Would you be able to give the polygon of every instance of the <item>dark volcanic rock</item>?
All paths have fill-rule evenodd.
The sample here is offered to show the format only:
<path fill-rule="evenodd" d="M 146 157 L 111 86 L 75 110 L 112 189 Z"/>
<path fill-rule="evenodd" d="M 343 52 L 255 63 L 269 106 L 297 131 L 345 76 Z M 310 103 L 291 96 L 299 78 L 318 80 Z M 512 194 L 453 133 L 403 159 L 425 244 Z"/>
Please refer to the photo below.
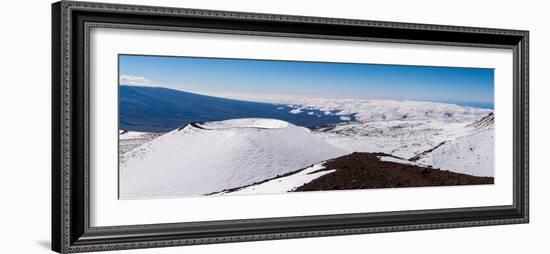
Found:
<path fill-rule="evenodd" d="M 469 185 L 490 184 L 494 183 L 494 177 L 480 177 L 431 168 L 385 161 L 380 160 L 377 156 L 390 156 L 390 155 L 379 153 L 356 153 L 358 152 L 340 157 L 325 163 L 325 170 L 337 170 L 334 172 L 320 177 L 296 189 L 295 191 L 347 190 L 354 189 L 390 188 L 407 187 L 436 186 Z"/>

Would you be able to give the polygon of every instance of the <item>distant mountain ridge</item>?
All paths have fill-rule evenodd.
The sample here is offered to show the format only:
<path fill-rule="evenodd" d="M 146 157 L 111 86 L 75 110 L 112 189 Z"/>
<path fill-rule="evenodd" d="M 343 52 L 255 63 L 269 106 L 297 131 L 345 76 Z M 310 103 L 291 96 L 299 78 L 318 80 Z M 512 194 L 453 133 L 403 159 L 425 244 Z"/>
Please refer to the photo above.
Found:
<path fill-rule="evenodd" d="M 155 132 L 166 132 L 183 126 L 192 122 L 199 122 L 218 121 L 239 118 L 270 118 L 283 120 L 299 126 L 312 127 L 341 122 L 340 116 L 323 114 L 319 111 L 311 110 L 312 114 L 294 114 L 289 112 L 294 109 L 286 105 L 279 105 L 271 103 L 244 101 L 203 95 L 160 87 L 145 87 L 120 85 L 119 90 L 119 129 L 123 130 Z"/>

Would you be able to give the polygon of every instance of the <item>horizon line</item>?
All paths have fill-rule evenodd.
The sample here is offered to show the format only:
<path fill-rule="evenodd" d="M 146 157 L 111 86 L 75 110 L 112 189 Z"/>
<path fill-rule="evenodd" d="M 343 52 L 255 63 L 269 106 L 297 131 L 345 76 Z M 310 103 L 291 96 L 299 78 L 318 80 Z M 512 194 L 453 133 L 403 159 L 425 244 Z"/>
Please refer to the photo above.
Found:
<path fill-rule="evenodd" d="M 391 98 L 392 99 L 384 98 L 338 98 L 316 97 L 308 97 L 311 99 L 343 100 L 371 100 L 394 101 L 400 101 L 404 102 L 408 101 L 417 102 L 424 102 L 444 104 L 450 104 L 464 107 L 468 107 L 494 110 L 494 102 L 472 101 L 446 101 L 424 100 L 405 99 Z M 267 102 L 257 98 L 254 100 L 256 98 L 239 98 L 223 97 L 223 92 L 194 91 L 161 86 L 151 85 L 139 85 L 119 84 L 119 86 L 133 87 L 150 88 L 157 88 L 171 90 L 205 96 L 227 99 L 243 101 L 264 103 L 281 104 L 289 104 L 282 102 L 275 102 L 271 101 Z M 247 95 L 262 95 L 269 96 L 273 94 L 253 93 L 236 93 L 234 94 Z M 275 96 L 292 96 L 287 94 L 275 94 Z"/>

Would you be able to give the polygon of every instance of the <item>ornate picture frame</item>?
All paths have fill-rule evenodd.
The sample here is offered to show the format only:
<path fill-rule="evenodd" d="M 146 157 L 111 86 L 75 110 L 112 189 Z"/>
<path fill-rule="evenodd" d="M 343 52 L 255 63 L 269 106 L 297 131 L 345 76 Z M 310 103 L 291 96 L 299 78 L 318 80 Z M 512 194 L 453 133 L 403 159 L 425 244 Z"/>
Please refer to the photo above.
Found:
<path fill-rule="evenodd" d="M 251 241 L 356 234 L 524 223 L 529 222 L 529 32 L 514 30 L 343 19 L 218 11 L 130 5 L 62 1 L 52 4 L 52 249 L 57 252 L 67 253 L 175 246 L 245 241 Z M 513 190 L 512 205 L 376 212 L 264 218 L 248 218 L 231 220 L 104 226 L 97 227 L 90 224 L 90 212 L 93 205 L 90 190 L 90 113 L 89 86 L 90 71 L 89 58 L 90 50 L 89 31 L 94 28 L 115 28 L 120 29 L 227 34 L 374 42 L 504 49 L 513 50 L 513 137 Z"/>

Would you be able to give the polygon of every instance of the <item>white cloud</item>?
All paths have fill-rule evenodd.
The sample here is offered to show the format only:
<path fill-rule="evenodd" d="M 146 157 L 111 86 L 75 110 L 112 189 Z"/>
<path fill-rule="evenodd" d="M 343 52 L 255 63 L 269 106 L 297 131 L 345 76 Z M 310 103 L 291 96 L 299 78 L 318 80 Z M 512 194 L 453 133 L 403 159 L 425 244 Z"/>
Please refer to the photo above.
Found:
<path fill-rule="evenodd" d="M 131 75 L 120 75 L 120 84 L 123 85 L 143 86 L 151 85 L 152 81 L 143 77 Z"/>
<path fill-rule="evenodd" d="M 289 113 L 296 114 L 298 114 L 302 112 L 303 111 L 299 108 L 297 108 L 290 110 Z"/>
<path fill-rule="evenodd" d="M 350 121 L 351 119 L 351 117 L 347 116 L 340 116 L 340 119 L 343 121 Z"/>

